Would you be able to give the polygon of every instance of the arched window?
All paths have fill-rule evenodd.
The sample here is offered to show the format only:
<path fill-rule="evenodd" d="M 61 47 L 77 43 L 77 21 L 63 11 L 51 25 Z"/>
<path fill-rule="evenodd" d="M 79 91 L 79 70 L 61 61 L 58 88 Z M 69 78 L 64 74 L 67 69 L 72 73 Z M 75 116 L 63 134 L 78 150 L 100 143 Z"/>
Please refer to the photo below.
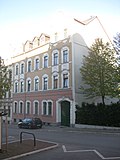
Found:
<path fill-rule="evenodd" d="M 67 47 L 63 47 L 61 51 L 62 57 L 62 63 L 68 63 L 69 61 L 69 48 Z"/>
<path fill-rule="evenodd" d="M 20 82 L 20 92 L 24 92 L 24 81 L 22 79 Z"/>
<path fill-rule="evenodd" d="M 24 65 L 25 67 L 24 62 L 21 62 L 20 67 L 20 74 L 24 74 L 24 69 L 25 71 Z"/>
<path fill-rule="evenodd" d="M 69 75 L 67 71 L 64 71 L 62 74 L 62 88 L 68 88 L 69 86 Z"/>
<path fill-rule="evenodd" d="M 27 80 L 27 91 L 30 92 L 31 90 L 31 79 L 29 77 Z"/>
<path fill-rule="evenodd" d="M 24 102 L 20 101 L 19 106 L 19 113 L 22 114 L 23 112 L 23 103 Z"/>
<path fill-rule="evenodd" d="M 52 65 L 55 66 L 59 64 L 59 51 L 58 50 L 54 50 L 52 53 Z"/>
<path fill-rule="evenodd" d="M 42 114 L 45 115 L 52 116 L 53 112 L 53 104 L 51 100 L 47 100 L 49 101 L 43 101 L 42 104 Z"/>
<path fill-rule="evenodd" d="M 15 81 L 14 86 L 14 92 L 17 93 L 18 93 L 18 81 Z"/>
<path fill-rule="evenodd" d="M 26 104 L 26 114 L 30 114 L 31 112 L 31 105 L 29 101 L 27 101 Z"/>
<path fill-rule="evenodd" d="M 43 59 L 43 68 L 48 68 L 48 54 L 44 54 Z"/>
<path fill-rule="evenodd" d="M 42 86 L 43 90 L 47 90 L 48 88 L 48 75 L 44 74 L 46 75 L 43 75 L 42 80 Z"/>
<path fill-rule="evenodd" d="M 34 101 L 34 105 L 33 114 L 38 115 L 39 115 L 39 102 L 38 101 Z"/>
<path fill-rule="evenodd" d="M 47 115 L 47 102 L 43 102 L 43 115 Z"/>
<path fill-rule="evenodd" d="M 18 109 L 18 103 L 16 102 L 14 102 L 14 108 L 13 112 L 16 113 L 17 113 Z"/>
<path fill-rule="evenodd" d="M 56 73 L 52 75 L 52 88 L 55 89 L 59 88 L 59 78 L 58 73 Z"/>
<path fill-rule="evenodd" d="M 34 69 L 36 70 L 40 69 L 39 68 L 40 63 L 39 65 L 40 61 L 38 57 L 36 59 L 35 57 L 34 64 Z"/>
<path fill-rule="evenodd" d="M 39 90 L 39 79 L 40 78 L 36 77 L 34 79 L 34 90 L 37 91 Z"/>
<path fill-rule="evenodd" d="M 19 73 L 19 66 L 18 62 L 15 66 L 15 75 L 18 75 Z"/>
<path fill-rule="evenodd" d="M 32 60 L 30 58 L 27 62 L 27 71 L 30 72 L 32 71 Z"/>

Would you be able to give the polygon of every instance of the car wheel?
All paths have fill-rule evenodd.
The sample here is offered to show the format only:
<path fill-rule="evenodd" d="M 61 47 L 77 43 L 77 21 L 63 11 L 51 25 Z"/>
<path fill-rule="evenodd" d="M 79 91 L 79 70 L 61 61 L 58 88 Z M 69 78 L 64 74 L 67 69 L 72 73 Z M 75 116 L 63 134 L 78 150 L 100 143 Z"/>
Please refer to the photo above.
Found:
<path fill-rule="evenodd" d="M 20 128 L 22 128 L 22 126 L 20 125 L 17 126 Z"/>

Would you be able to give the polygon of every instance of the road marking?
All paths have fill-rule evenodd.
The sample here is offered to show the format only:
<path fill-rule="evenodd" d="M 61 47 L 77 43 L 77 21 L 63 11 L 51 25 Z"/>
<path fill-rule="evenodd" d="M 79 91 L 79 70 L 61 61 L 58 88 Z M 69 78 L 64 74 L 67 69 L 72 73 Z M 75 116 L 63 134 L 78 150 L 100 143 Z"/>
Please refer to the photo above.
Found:
<path fill-rule="evenodd" d="M 106 157 L 106 158 L 100 153 L 96 150 L 79 150 L 67 151 L 66 147 L 64 146 L 66 145 L 62 145 L 63 151 L 66 152 L 70 153 L 81 152 L 93 152 L 97 154 L 101 159 L 105 160 L 110 159 L 115 160 L 116 159 L 120 159 L 120 157 Z"/>

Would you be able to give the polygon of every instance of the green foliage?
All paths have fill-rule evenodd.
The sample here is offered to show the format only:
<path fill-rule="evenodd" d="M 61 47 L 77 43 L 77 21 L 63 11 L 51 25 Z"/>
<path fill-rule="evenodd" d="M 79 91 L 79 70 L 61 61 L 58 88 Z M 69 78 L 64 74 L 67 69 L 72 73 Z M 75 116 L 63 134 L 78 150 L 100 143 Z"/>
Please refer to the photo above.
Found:
<path fill-rule="evenodd" d="M 84 95 L 88 98 L 96 97 L 97 96 L 101 96 L 103 104 L 104 104 L 105 95 L 106 96 L 111 96 L 115 90 L 116 82 L 115 76 L 114 76 L 116 73 L 116 62 L 115 53 L 114 49 L 111 49 L 111 47 L 109 43 L 103 43 L 102 39 L 97 39 L 93 45 L 91 47 L 88 55 L 86 56 L 84 56 L 83 63 L 83 64 L 80 70 L 82 77 L 83 82 L 84 84 L 81 88 L 86 94 Z"/>
<path fill-rule="evenodd" d="M 120 99 L 120 33 L 117 33 L 113 40 L 114 46 L 116 53 L 117 67 L 117 71 L 115 76 L 117 81 L 116 89 L 116 93 L 117 97 L 119 97 Z"/>
<path fill-rule="evenodd" d="M 103 106 L 102 104 L 98 104 L 97 106 L 94 104 L 89 104 L 83 103 L 82 107 L 77 107 L 76 114 L 76 123 L 79 124 L 85 124 L 94 125 L 109 126 L 120 127 L 120 105 L 119 103 L 108 105 Z"/>
<path fill-rule="evenodd" d="M 4 63 L 3 58 L 2 60 L 0 56 L 0 99 L 3 99 L 7 91 L 9 91 L 11 87 L 11 72 L 12 71 L 8 70 L 8 67 L 4 65 Z"/>

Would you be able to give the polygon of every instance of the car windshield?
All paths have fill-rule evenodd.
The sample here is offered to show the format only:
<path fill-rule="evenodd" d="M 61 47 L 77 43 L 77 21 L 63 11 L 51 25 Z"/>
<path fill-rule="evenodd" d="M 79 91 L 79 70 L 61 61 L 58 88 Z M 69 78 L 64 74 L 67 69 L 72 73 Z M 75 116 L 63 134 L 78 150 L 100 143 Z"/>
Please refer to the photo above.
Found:
<path fill-rule="evenodd" d="M 27 122 L 31 122 L 33 120 L 29 119 L 25 119 L 22 121 L 26 123 Z"/>

